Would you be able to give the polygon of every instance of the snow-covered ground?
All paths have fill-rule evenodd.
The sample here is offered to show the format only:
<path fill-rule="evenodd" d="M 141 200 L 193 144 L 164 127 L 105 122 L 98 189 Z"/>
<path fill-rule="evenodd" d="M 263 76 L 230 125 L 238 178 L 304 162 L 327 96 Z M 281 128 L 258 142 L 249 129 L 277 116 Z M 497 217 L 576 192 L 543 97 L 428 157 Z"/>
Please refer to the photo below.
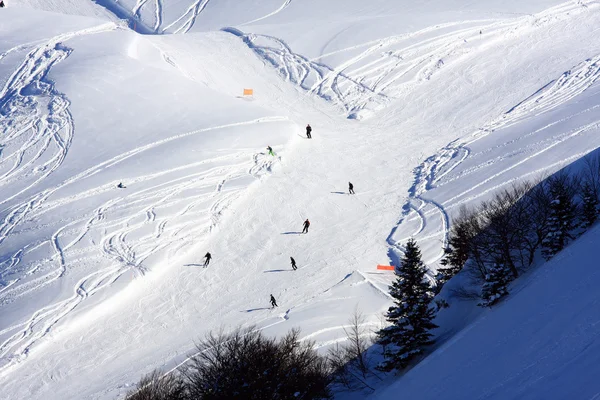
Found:
<path fill-rule="evenodd" d="M 596 399 L 600 394 L 600 386 L 597 379 L 600 361 L 599 320 L 597 310 L 600 299 L 597 288 L 600 271 L 595 256 L 600 238 L 600 228 L 597 227 L 580 238 L 565 250 L 533 273 L 526 276 L 513 287 L 510 297 L 491 310 L 487 310 L 469 327 L 455 336 L 385 390 L 369 398 L 387 400 L 400 398 L 441 399 Z"/>
<path fill-rule="evenodd" d="M 369 317 L 366 323 L 375 329 L 389 303 L 386 287 L 392 276 L 374 270 L 377 263 L 397 262 L 406 238 L 415 236 L 432 271 L 436 267 L 451 217 L 461 204 L 474 204 L 504 185 L 556 170 L 598 146 L 600 51 L 600 3 L 593 1 L 437 1 L 422 3 L 382 0 L 366 3 L 360 1 L 135 1 L 15 0 L 0 12 L 0 185 L 4 194 L 0 203 L 0 399 L 115 398 L 153 368 L 173 369 L 193 350 L 193 341 L 208 330 L 252 323 L 275 335 L 297 326 L 322 349 L 345 338 L 343 328 L 356 306 Z M 214 255 L 209 269 L 199 265 L 206 250 Z M 308 236 L 297 234 L 307 217 L 312 223 Z M 278 299 L 279 309 L 267 309 L 270 292 Z M 313 140 L 304 139 L 305 123 L 313 125 Z M 354 183 L 357 196 L 345 195 L 348 180 Z M 242 88 L 254 88 L 254 98 L 241 98 Z M 289 256 L 297 259 L 299 271 L 289 269 Z M 267 156 L 266 145 L 272 145 L 278 156 Z M 187 33 L 183 35 L 142 35 L 135 33 Z"/>

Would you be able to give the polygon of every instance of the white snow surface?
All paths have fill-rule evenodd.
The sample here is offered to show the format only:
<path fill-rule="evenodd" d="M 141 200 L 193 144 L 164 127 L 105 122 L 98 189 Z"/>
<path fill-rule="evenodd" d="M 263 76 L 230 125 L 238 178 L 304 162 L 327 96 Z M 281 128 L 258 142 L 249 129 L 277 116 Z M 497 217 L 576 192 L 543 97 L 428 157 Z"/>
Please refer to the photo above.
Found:
<path fill-rule="evenodd" d="M 476 204 L 503 186 L 558 170 L 599 146 L 600 4 L 596 1 L 391 1 L 277 1 L 11 0 L 0 12 L 0 210 L 0 399 L 113 399 L 126 393 L 142 375 L 157 367 L 168 371 L 187 359 L 197 339 L 210 330 L 252 324 L 276 336 L 295 326 L 321 350 L 344 340 L 344 327 L 356 307 L 367 315 L 367 326 L 376 330 L 390 301 L 386 289 L 393 276 L 375 271 L 376 264 L 397 263 L 407 237 L 416 237 L 432 273 L 437 266 L 452 216 L 461 205 Z M 503 374 L 474 381 L 470 392 L 444 390 L 450 379 L 432 387 L 433 371 L 445 368 L 469 383 L 468 371 L 484 372 L 485 357 L 470 358 L 472 343 L 482 338 L 463 334 L 480 330 L 492 344 L 496 334 L 487 324 L 502 324 L 530 289 L 527 285 L 495 311 L 465 312 L 458 301 L 445 311 L 438 337 L 462 332 L 389 389 L 419 397 L 418 387 L 460 398 L 503 398 Z M 545 390 L 535 379 L 551 380 L 553 363 L 539 375 L 520 375 L 530 392 L 510 392 L 514 398 L 565 398 L 564 392 Z M 574 309 L 593 313 L 594 290 L 588 290 L 585 297 L 571 296 Z M 573 356 L 581 347 L 566 345 L 559 349 L 580 368 L 587 367 Z M 591 313 L 575 321 L 584 329 L 594 330 Z M 208 250 L 214 255 L 210 267 L 201 268 L 202 257 Z M 312 222 L 308 235 L 297 234 L 306 217 Z M 304 139 L 305 123 L 313 125 L 313 140 Z M 279 309 L 267 308 L 270 293 L 278 299 Z M 356 196 L 345 195 L 348 180 L 355 184 Z M 254 88 L 253 98 L 241 98 L 242 88 Z M 289 256 L 296 258 L 300 269 L 291 272 Z M 266 155 L 266 145 L 274 147 L 276 157 Z"/>

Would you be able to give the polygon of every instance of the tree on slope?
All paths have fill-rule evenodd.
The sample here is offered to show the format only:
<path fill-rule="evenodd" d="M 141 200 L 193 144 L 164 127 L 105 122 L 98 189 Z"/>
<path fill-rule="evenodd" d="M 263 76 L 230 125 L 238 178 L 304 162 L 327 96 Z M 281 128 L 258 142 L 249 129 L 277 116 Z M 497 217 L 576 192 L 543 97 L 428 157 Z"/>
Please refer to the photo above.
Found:
<path fill-rule="evenodd" d="M 585 183 L 582 188 L 582 228 L 587 229 L 592 226 L 595 222 L 598 216 L 598 207 L 599 203 L 598 196 L 596 192 L 593 187 L 589 183 Z"/>
<path fill-rule="evenodd" d="M 434 293 L 437 294 L 441 291 L 442 287 L 463 268 L 470 256 L 470 250 L 474 236 L 478 233 L 478 229 L 474 225 L 475 214 L 463 206 L 460 210 L 458 217 L 454 219 L 449 234 L 447 246 L 444 249 L 444 255 L 440 262 L 443 268 L 439 268 L 435 278 L 436 282 Z"/>
<path fill-rule="evenodd" d="M 565 247 L 569 240 L 574 238 L 571 234 L 575 228 L 576 222 L 576 207 L 574 199 L 576 191 L 573 187 L 573 182 L 566 176 L 559 176 L 550 182 L 550 192 L 552 196 L 548 221 L 548 232 L 542 243 L 542 254 L 547 260 L 551 258 Z"/>
<path fill-rule="evenodd" d="M 394 300 L 394 305 L 389 308 L 385 319 L 392 324 L 377 332 L 378 338 L 378 343 L 384 346 L 384 361 L 378 368 L 384 371 L 388 371 L 405 368 L 411 360 L 423 352 L 424 347 L 433 343 L 430 330 L 438 327 L 432 321 L 434 317 L 434 311 L 430 306 L 432 296 L 430 287 L 425 278 L 426 269 L 421 259 L 421 253 L 415 241 L 411 238 L 407 243 L 405 253 L 396 272 L 397 277 L 390 289 L 390 293 Z"/>
<path fill-rule="evenodd" d="M 184 368 L 183 373 L 190 399 L 214 400 L 231 399 L 257 400 L 318 399 L 327 399 L 331 397 L 329 386 L 331 382 L 331 372 L 326 359 L 320 356 L 314 349 L 314 343 L 300 340 L 300 332 L 295 328 L 279 340 L 267 337 L 254 327 L 240 328 L 229 334 L 221 332 L 217 334 L 209 333 L 197 347 L 198 352 Z"/>
<path fill-rule="evenodd" d="M 482 300 L 478 305 L 485 307 L 490 307 L 499 301 L 504 296 L 508 295 L 507 285 L 510 281 L 512 277 L 510 271 L 506 268 L 502 262 L 496 262 L 494 266 L 488 269 L 485 282 L 483 285 L 481 294 Z"/>

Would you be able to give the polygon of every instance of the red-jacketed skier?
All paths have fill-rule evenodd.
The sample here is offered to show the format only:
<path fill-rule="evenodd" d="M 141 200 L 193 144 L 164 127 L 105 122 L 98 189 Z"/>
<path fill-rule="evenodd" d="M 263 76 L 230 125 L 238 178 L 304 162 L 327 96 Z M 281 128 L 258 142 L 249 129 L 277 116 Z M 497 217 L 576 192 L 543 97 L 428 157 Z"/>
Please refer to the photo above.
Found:
<path fill-rule="evenodd" d="M 307 218 L 304 222 L 303 226 L 303 230 L 302 233 L 308 233 L 308 231 L 310 224 L 310 222 Z"/>

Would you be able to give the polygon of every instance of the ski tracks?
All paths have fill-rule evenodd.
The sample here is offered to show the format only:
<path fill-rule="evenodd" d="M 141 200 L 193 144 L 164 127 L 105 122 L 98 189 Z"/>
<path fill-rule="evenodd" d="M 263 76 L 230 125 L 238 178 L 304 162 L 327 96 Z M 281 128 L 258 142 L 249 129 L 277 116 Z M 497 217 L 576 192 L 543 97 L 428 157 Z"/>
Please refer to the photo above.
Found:
<path fill-rule="evenodd" d="M 251 24 L 266 19 L 275 15 L 281 12 L 289 6 L 292 2 L 292 0 L 285 0 L 283 4 L 277 9 L 274 11 L 256 19 L 240 24 L 240 26 L 243 26 Z"/>
<path fill-rule="evenodd" d="M 509 127 L 527 118 L 545 113 L 575 98 L 600 79 L 600 55 L 586 60 L 565 73 L 510 109 L 501 116 L 467 137 L 452 142 L 427 159 L 414 170 L 414 183 L 409 190 L 407 199 L 401 218 L 388 237 L 391 259 L 398 260 L 403 250 L 401 244 L 411 236 L 420 241 L 435 241 L 442 249 L 447 244 L 449 228 L 449 210 L 460 206 L 525 177 L 541 173 L 546 170 L 583 156 L 586 152 L 581 152 L 542 168 L 498 182 L 491 187 L 485 186 L 511 171 L 554 148 L 580 135 L 600 129 L 600 119 L 566 131 L 558 131 L 548 136 L 549 128 L 597 109 L 598 105 L 559 119 L 529 133 L 521 134 L 502 144 L 498 144 L 474 154 L 469 147 L 500 129 Z M 516 161 L 473 185 L 464 185 L 460 183 L 476 172 L 516 157 Z M 467 188 L 437 202 L 429 193 L 433 189 L 450 184 Z M 466 168 L 460 167 L 468 159 L 474 159 L 482 157 L 482 163 Z M 504 154 L 492 159 L 487 155 L 491 150 L 506 149 Z M 432 225 L 438 227 L 435 231 L 424 232 L 424 225 Z M 525 141 L 537 135 L 543 135 L 540 140 L 529 143 Z M 444 253 L 440 253 L 427 263 L 432 264 L 438 261 Z M 415 221 L 419 222 L 415 230 Z M 522 141 L 527 144 L 518 145 Z"/>
<path fill-rule="evenodd" d="M 163 28 L 162 32 L 166 31 L 184 19 L 184 23 L 174 30 L 174 33 L 187 33 L 191 29 L 195 22 L 199 14 L 205 9 L 208 4 L 210 0 L 198 0 L 189 7 L 184 15 L 183 15 L 174 22 Z"/>
<path fill-rule="evenodd" d="M 47 261 L 56 264 L 56 269 L 31 282 L 25 291 L 10 281 L 4 285 L 0 294 L 1 301 L 28 293 L 66 276 L 69 270 L 70 259 L 83 252 L 88 254 L 86 263 L 95 263 L 96 267 L 76 282 L 72 296 L 36 311 L 26 322 L 3 329 L 1 335 L 11 335 L 0 344 L 0 374 L 6 373 L 26 358 L 32 347 L 43 338 L 64 318 L 69 315 L 91 295 L 109 288 L 125 274 L 143 275 L 149 270 L 144 261 L 155 255 L 171 257 L 204 237 L 216 227 L 227 210 L 242 196 L 244 187 L 236 185 L 229 189 L 227 183 L 248 177 L 260 180 L 278 160 L 261 153 L 251 153 L 246 149 L 236 153 L 220 156 L 133 179 L 130 185 L 144 187 L 140 190 L 122 189 L 124 196 L 113 198 L 98 208 L 87 217 L 69 222 L 57 229 L 49 240 L 55 254 Z M 177 135 L 131 150 L 104 162 L 70 178 L 52 191 L 44 194 L 45 199 L 58 188 L 91 176 L 132 156 L 173 140 L 206 131 L 250 124 L 266 123 L 287 120 L 282 117 L 267 117 L 248 121 L 202 129 Z M 26 217 L 37 218 L 58 207 L 66 207 L 76 202 L 104 192 L 107 188 L 98 188 L 66 198 L 45 203 L 39 200 L 19 219 L 12 217 L 16 225 Z M 7 275 L 29 249 L 22 249 L 14 255 L 4 271 Z M 77 244 L 87 237 L 97 237 L 102 236 L 95 248 L 86 243 L 74 250 Z"/>
<path fill-rule="evenodd" d="M 242 32 L 238 29 L 229 27 L 221 29 L 239 37 L 261 58 L 276 68 L 284 79 L 311 93 L 330 101 L 342 108 L 349 118 L 359 119 L 384 107 L 411 92 L 418 86 L 424 84 L 449 66 L 468 55 L 473 56 L 486 47 L 479 34 L 484 29 L 488 38 L 509 38 L 528 33 L 532 28 L 537 28 L 572 17 L 579 13 L 589 11 L 587 5 L 594 2 L 568 2 L 535 15 L 527 15 L 509 19 L 492 19 L 468 20 L 436 25 L 414 32 L 386 37 L 346 48 L 324 53 L 312 60 L 295 52 L 281 39 L 266 35 Z M 328 57 L 349 52 L 356 54 L 332 67 L 325 62 Z M 241 25 L 247 25 L 275 15 L 290 5 L 291 1 L 286 0 L 280 8 L 265 16 Z"/>

